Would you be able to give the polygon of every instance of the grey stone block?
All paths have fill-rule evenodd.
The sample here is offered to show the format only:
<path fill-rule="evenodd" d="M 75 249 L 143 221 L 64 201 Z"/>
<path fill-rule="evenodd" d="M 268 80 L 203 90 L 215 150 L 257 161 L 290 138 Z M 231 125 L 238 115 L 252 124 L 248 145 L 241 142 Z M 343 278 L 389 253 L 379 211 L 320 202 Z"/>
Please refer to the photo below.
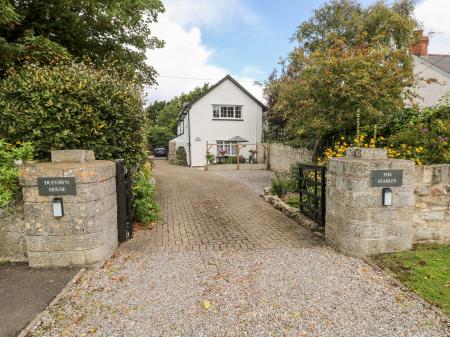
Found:
<path fill-rule="evenodd" d="M 387 149 L 381 148 L 368 148 L 354 147 L 352 148 L 348 148 L 346 151 L 346 158 L 368 159 L 387 159 Z"/>
<path fill-rule="evenodd" d="M 430 211 L 422 211 L 418 214 L 421 214 L 419 215 L 421 219 L 426 221 L 435 220 L 444 220 L 445 211 L 434 211 L 428 210 Z"/>
<path fill-rule="evenodd" d="M 95 156 L 93 151 L 87 150 L 56 150 L 51 152 L 51 161 L 54 163 L 81 163 L 95 160 Z"/>

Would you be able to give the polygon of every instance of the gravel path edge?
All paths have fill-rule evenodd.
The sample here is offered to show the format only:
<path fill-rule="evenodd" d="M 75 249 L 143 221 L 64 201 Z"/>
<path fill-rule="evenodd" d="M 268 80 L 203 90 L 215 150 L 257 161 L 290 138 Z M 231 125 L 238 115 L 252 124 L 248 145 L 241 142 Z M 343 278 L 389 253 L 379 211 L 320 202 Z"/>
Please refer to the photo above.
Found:
<path fill-rule="evenodd" d="M 383 274 L 388 280 L 415 299 L 420 302 L 425 306 L 436 313 L 440 317 L 442 322 L 450 328 L 450 318 L 441 310 L 436 306 L 427 301 L 414 291 L 406 286 L 399 280 L 390 273 L 385 270 L 378 265 L 370 256 L 361 257 L 361 259 L 371 267 Z"/>
<path fill-rule="evenodd" d="M 77 273 L 66 285 L 61 291 L 58 295 L 56 295 L 54 299 L 30 322 L 27 325 L 16 337 L 27 337 L 32 332 L 35 327 L 41 320 L 44 315 L 49 312 L 51 308 L 58 304 L 58 303 L 64 295 L 68 293 L 71 288 L 77 284 L 86 271 L 86 269 L 82 267 Z"/>

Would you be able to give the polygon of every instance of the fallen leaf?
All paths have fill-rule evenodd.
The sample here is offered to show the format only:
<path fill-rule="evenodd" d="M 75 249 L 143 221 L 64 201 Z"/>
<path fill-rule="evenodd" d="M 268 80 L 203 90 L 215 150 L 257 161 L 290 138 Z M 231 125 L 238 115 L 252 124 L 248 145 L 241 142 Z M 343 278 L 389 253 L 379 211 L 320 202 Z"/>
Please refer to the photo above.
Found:
<path fill-rule="evenodd" d="M 294 314 L 294 316 L 296 319 L 300 319 L 301 317 L 302 316 L 300 311 L 296 311 Z"/>
<path fill-rule="evenodd" d="M 212 305 L 211 305 L 210 301 L 206 300 L 204 300 L 203 303 L 203 307 L 207 310 L 209 310 L 210 309 Z"/>

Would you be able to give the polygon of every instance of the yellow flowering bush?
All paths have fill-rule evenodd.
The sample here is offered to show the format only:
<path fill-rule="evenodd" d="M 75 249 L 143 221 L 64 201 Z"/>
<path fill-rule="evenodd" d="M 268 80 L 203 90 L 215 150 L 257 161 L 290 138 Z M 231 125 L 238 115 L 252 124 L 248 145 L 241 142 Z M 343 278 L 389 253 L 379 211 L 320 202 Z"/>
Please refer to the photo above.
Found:
<path fill-rule="evenodd" d="M 393 158 L 414 160 L 418 166 L 423 164 L 422 157 L 425 149 L 421 146 L 416 147 L 406 144 L 401 144 L 398 148 L 388 144 L 387 138 L 380 136 L 374 136 L 369 138 L 366 134 L 361 134 L 353 139 L 349 140 L 341 136 L 339 141 L 335 143 L 332 147 L 325 149 L 323 156 L 319 161 L 320 164 L 325 164 L 328 159 L 333 158 L 344 157 L 348 148 L 354 147 L 377 148 L 387 148 L 388 158 Z"/>

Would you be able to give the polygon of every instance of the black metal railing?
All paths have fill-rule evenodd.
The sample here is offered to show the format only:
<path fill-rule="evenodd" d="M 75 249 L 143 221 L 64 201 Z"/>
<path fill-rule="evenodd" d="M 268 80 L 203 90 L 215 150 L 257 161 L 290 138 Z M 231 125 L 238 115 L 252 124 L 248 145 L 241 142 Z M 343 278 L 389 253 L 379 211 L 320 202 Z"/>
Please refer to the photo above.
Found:
<path fill-rule="evenodd" d="M 134 201 L 134 197 L 132 189 L 133 181 L 133 174 L 132 170 L 126 167 L 122 158 L 115 161 L 116 165 L 116 182 L 117 204 L 117 217 L 118 239 L 119 242 L 124 242 L 133 236 L 133 227 L 134 209 L 133 205 Z"/>
<path fill-rule="evenodd" d="M 304 164 L 299 164 L 299 180 L 299 202 L 300 212 L 301 212 L 311 219 L 315 221 L 321 226 L 325 226 L 326 200 L 325 190 L 326 188 L 326 167 L 324 166 Z"/>

